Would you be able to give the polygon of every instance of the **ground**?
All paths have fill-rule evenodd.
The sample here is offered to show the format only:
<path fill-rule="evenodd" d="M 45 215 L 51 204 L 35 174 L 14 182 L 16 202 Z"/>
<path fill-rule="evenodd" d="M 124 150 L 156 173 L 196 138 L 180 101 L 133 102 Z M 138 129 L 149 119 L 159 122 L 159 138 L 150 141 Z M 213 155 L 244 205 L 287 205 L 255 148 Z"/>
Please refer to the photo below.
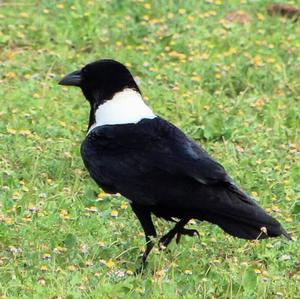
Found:
<path fill-rule="evenodd" d="M 293 20 L 267 14 L 266 6 L 270 1 L 231 0 L 181 1 L 80 1 L 38 1 L 28 0 L 23 2 L 13 1 L 0 1 L 0 117 L 0 179 L 1 183 L 0 220 L 0 298 L 254 298 L 300 298 L 299 188 L 300 174 L 299 150 L 300 96 L 300 25 Z M 139 254 L 145 245 L 141 227 L 123 196 L 111 196 L 103 193 L 89 177 L 80 158 L 79 148 L 87 130 L 88 106 L 79 89 L 62 87 L 56 84 L 61 76 L 99 58 L 113 58 L 126 64 L 138 81 L 145 99 L 157 114 L 171 121 L 202 145 L 223 164 L 232 177 L 290 232 L 295 241 L 289 242 L 283 238 L 251 242 L 233 238 L 211 224 L 192 222 L 188 227 L 199 229 L 200 238 L 183 237 L 180 245 L 172 244 L 169 251 L 154 250 L 150 256 L 147 270 L 140 276 L 131 275 L 139 263 Z M 160 235 L 168 230 L 171 225 L 161 220 L 154 219 Z M 299 0 L 288 2 L 300 6 Z"/>

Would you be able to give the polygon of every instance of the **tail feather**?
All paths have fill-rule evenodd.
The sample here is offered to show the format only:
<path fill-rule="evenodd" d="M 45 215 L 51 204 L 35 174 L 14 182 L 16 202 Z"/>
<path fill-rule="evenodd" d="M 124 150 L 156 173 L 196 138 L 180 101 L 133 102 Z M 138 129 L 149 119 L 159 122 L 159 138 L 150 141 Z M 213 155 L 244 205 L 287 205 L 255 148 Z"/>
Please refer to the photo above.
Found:
<path fill-rule="evenodd" d="M 282 235 L 286 237 L 287 239 L 292 240 L 290 236 L 283 228 L 279 222 L 271 216 L 266 213 L 254 200 L 235 186 L 231 184 L 230 188 L 224 189 L 221 191 L 218 197 L 218 205 L 214 204 L 214 208 L 209 208 L 209 213 L 205 215 L 206 220 L 220 226 L 223 230 L 232 235 L 241 238 L 250 240 L 259 239 L 265 239 L 271 237 L 276 237 Z"/>
<path fill-rule="evenodd" d="M 287 239 L 292 240 L 288 233 L 283 229 L 279 222 L 274 219 L 274 225 L 269 225 L 259 226 L 262 224 L 258 224 L 254 219 L 253 222 L 243 222 L 233 218 L 228 217 L 224 217 L 224 215 L 218 215 L 214 214 L 207 218 L 206 220 L 215 224 L 219 226 L 226 232 L 233 236 L 235 236 L 244 239 L 250 240 L 261 239 L 265 239 L 271 237 L 277 237 L 283 234 Z"/>

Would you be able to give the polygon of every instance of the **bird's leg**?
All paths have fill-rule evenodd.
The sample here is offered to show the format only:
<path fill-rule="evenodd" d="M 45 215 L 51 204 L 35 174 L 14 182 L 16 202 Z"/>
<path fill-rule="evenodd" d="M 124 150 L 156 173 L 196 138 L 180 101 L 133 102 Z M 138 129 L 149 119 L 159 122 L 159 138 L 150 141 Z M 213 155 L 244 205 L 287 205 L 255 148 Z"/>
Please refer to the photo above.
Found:
<path fill-rule="evenodd" d="M 132 208 L 134 212 L 139 220 L 143 228 L 145 234 L 146 244 L 146 248 L 142 256 L 142 261 L 140 266 L 136 269 L 135 274 L 137 274 L 141 273 L 146 266 L 146 261 L 148 256 L 154 245 L 153 240 L 152 242 L 151 237 L 156 237 L 156 231 L 151 218 L 151 212 L 144 208 L 138 205 L 134 204 L 131 204 Z"/>
<path fill-rule="evenodd" d="M 189 220 L 190 219 L 184 218 L 183 217 L 180 221 L 175 224 L 174 228 L 173 228 L 166 234 L 160 238 L 159 243 L 160 246 L 167 247 L 171 241 L 175 236 L 177 233 L 177 235 L 183 231 L 181 230 L 186 230 L 184 229 L 184 225 L 186 225 Z"/>
<path fill-rule="evenodd" d="M 175 236 L 176 234 L 176 243 L 178 244 L 181 238 L 181 235 L 195 236 L 196 235 L 200 236 L 197 230 L 193 229 L 187 229 L 183 227 L 188 223 L 189 219 L 184 218 L 177 222 L 173 229 L 170 230 L 167 234 L 160 238 L 159 243 L 161 245 L 165 247 L 169 246 L 168 245 Z"/>

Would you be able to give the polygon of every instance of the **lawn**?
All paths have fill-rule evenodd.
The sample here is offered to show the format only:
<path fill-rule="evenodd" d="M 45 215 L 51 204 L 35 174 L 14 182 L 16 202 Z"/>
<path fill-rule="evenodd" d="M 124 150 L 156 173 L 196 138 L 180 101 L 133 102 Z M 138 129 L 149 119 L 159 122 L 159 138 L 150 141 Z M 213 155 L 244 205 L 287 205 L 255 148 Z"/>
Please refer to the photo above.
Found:
<path fill-rule="evenodd" d="M 266 5 L 271 1 L 230 0 L 152 1 L 134 0 L 80 1 L 28 1 L 0 1 L 0 168 L 0 298 L 230 298 L 300 298 L 300 247 L 299 238 L 300 224 L 300 158 L 300 24 L 292 20 L 267 14 Z M 154 250 L 149 257 L 148 267 L 142 275 L 134 276 L 133 271 L 139 265 L 140 253 L 144 246 L 144 236 L 140 225 L 123 197 L 104 194 L 89 177 L 81 160 L 79 148 L 86 132 L 89 108 L 79 89 L 62 87 L 56 83 L 63 75 L 99 58 L 112 58 L 125 63 L 137 79 L 147 102 L 159 115 L 171 121 L 200 143 L 223 165 L 233 178 L 291 233 L 295 241 L 291 242 L 281 238 L 250 242 L 231 237 L 209 223 L 192 222 L 189 226 L 199 230 L 200 238 L 183 237 L 179 245 L 171 244 L 169 251 Z M 155 219 L 160 236 L 171 227 L 167 222 Z M 236 8 L 244 11 L 242 17 L 236 18 Z M 300 0 L 288 2 L 300 6 Z"/>

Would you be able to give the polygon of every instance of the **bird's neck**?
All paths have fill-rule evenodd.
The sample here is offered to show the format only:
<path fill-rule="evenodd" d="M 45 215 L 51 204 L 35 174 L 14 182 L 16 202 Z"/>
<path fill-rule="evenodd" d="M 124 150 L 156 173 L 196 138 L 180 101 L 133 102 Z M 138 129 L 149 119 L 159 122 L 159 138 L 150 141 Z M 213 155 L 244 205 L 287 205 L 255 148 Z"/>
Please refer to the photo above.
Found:
<path fill-rule="evenodd" d="M 156 117 L 152 111 L 145 103 L 140 93 L 136 90 L 127 88 L 122 91 L 115 94 L 112 99 L 105 102 L 98 107 L 94 113 L 94 117 L 95 121 L 90 127 L 88 133 L 93 129 L 98 126 L 111 125 L 123 124 L 136 123 L 143 119 L 152 119 Z"/>

